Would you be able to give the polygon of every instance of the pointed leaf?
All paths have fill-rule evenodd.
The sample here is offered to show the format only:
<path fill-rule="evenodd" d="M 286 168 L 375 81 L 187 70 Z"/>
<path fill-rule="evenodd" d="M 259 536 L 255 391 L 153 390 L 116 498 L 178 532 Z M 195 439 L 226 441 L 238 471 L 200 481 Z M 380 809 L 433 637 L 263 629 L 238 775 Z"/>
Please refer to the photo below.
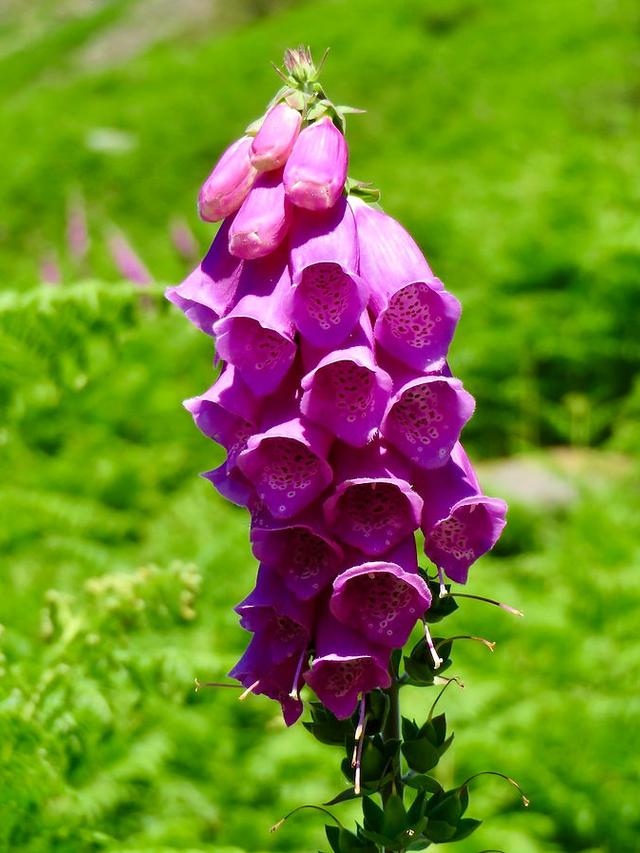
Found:
<path fill-rule="evenodd" d="M 384 814 L 383 833 L 388 836 L 394 838 L 406 829 L 407 825 L 407 814 L 401 797 L 394 792 L 388 799 L 384 807 Z"/>
<path fill-rule="evenodd" d="M 450 840 L 453 841 L 459 841 L 469 836 L 481 825 L 482 821 L 470 818 L 463 818 L 458 822 L 457 829 L 454 835 Z"/>

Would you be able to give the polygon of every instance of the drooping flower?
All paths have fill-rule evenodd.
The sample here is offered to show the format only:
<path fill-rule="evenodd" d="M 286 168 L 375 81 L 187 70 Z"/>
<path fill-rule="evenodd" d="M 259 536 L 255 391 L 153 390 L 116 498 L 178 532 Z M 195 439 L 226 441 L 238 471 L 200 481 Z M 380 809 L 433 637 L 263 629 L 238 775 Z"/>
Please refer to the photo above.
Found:
<path fill-rule="evenodd" d="M 315 211 L 326 210 L 334 206 L 343 192 L 347 175 L 348 153 L 346 142 L 343 135 L 334 124 L 328 115 L 307 126 L 299 135 L 284 169 L 284 184 L 287 196 L 297 207 Z"/>
<path fill-rule="evenodd" d="M 203 220 L 213 222 L 226 218 L 237 211 L 246 197 L 257 175 L 257 171 L 251 162 L 250 153 L 252 138 L 245 135 L 227 148 L 200 190 L 198 201 L 199 214 Z"/>
<path fill-rule="evenodd" d="M 265 117 L 263 122 L 250 147 L 250 157 L 252 165 L 259 171 L 269 171 L 283 167 L 292 151 L 300 130 L 302 119 L 300 112 L 285 103 L 281 102 L 272 108 Z"/>
<path fill-rule="evenodd" d="M 229 250 L 233 255 L 246 260 L 264 257 L 278 248 L 283 241 L 289 229 L 291 221 L 291 204 L 285 194 L 280 171 L 260 173 L 235 217 L 229 229 Z"/>

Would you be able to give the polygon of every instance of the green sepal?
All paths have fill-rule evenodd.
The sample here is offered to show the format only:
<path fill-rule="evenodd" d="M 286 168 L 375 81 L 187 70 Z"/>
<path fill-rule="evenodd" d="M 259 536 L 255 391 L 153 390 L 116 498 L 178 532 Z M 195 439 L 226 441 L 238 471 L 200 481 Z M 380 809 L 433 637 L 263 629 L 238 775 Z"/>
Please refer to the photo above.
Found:
<path fill-rule="evenodd" d="M 339 720 L 319 702 L 309 703 L 312 720 L 303 722 L 303 726 L 319 741 L 329 745 L 344 746 L 346 737 L 352 737 L 356 727 L 353 719 Z"/>
<path fill-rule="evenodd" d="M 419 735 L 420 729 L 416 723 L 403 715 L 401 723 L 403 740 L 415 740 Z"/>
<path fill-rule="evenodd" d="M 425 773 L 437 765 L 440 757 L 438 748 L 431 743 L 427 737 L 423 736 L 416 740 L 406 741 L 402 744 L 402 752 L 410 768 L 419 773 Z"/>
<path fill-rule="evenodd" d="M 466 838 L 472 834 L 483 822 L 480 820 L 469 818 L 462 818 L 458 823 L 455 835 L 449 840 L 454 841 L 458 841 Z"/>
<path fill-rule="evenodd" d="M 384 807 L 384 811 L 383 834 L 392 838 L 396 837 L 407 828 L 407 814 L 401 797 L 396 793 L 392 793 L 388 799 Z"/>
<path fill-rule="evenodd" d="M 361 837 L 359 837 L 345 828 L 331 825 L 326 825 L 325 831 L 330 844 L 334 853 L 378 853 L 377 848 L 374 847 Z"/>
<path fill-rule="evenodd" d="M 374 735 L 383 731 L 387 720 L 390 707 L 390 698 L 388 694 L 380 689 L 376 689 L 368 694 L 367 701 L 367 722 L 366 731 L 368 735 Z"/>
<path fill-rule="evenodd" d="M 412 827 L 416 832 L 419 831 L 417 827 L 424 817 L 426 805 L 426 791 L 420 791 L 407 811 L 407 817 L 408 825 Z"/>
<path fill-rule="evenodd" d="M 410 657 L 405 656 L 403 660 L 406 673 L 408 677 L 408 683 L 417 686 L 431 686 L 434 682 L 434 672 L 429 666 Z"/>
<path fill-rule="evenodd" d="M 411 788 L 436 794 L 440 794 L 445 791 L 437 780 L 425 774 L 411 772 L 405 775 L 402 780 L 405 785 Z"/>
<path fill-rule="evenodd" d="M 382 830 L 384 821 L 384 811 L 377 804 L 374 800 L 369 797 L 363 797 L 362 803 L 362 807 L 364 818 L 364 823 L 365 829 L 369 829 L 378 832 Z"/>
<path fill-rule="evenodd" d="M 427 583 L 432 596 L 431 605 L 424 615 L 425 621 L 431 624 L 437 623 L 458 609 L 458 605 L 453 598 L 447 595 L 440 598 L 440 583 L 430 579 L 425 570 L 421 569 L 420 574 Z M 449 592 L 451 588 L 450 583 L 444 587 Z"/>
<path fill-rule="evenodd" d="M 456 832 L 456 826 L 442 820 L 436 821 L 429 820 L 425 831 L 424 832 L 425 836 L 435 843 L 443 843 L 452 839 Z"/>
<path fill-rule="evenodd" d="M 352 786 L 342 791 L 329 801 L 323 803 L 322 805 L 327 806 L 331 806 L 353 799 L 357 798 L 361 795 L 355 793 L 355 790 Z"/>

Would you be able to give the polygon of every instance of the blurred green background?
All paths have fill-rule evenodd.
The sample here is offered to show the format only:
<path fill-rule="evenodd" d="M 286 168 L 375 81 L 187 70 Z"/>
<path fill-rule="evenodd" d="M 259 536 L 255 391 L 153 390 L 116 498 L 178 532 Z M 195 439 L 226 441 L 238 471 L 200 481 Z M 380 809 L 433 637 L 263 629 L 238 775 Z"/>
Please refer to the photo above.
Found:
<path fill-rule="evenodd" d="M 337 753 L 316 743 L 299 725 L 287 732 L 267 699 L 238 702 L 234 691 L 193 691 L 193 680 L 223 677 L 247 641 L 230 608 L 248 591 L 254 573 L 244 512 L 224 504 L 196 473 L 220 463 L 220 453 L 197 432 L 179 403 L 212 382 L 211 344 L 161 298 L 162 284 L 180 280 L 191 267 L 170 238 L 171 225 L 184 220 L 204 251 L 213 229 L 195 219 L 195 193 L 222 149 L 260 114 L 279 83 L 269 64 L 298 42 L 332 50 L 323 78 L 332 99 L 368 110 L 348 121 L 353 176 L 380 186 L 383 205 L 417 236 L 434 269 L 465 305 L 452 355 L 453 368 L 478 399 L 477 413 L 464 435 L 489 490 L 511 500 L 510 524 L 499 547 L 473 570 L 470 591 L 494 595 L 526 611 L 524 621 L 472 601 L 458 611 L 450 628 L 498 640 L 494 656 L 477 644 L 457 644 L 455 669 L 467 686 L 442 700 L 457 737 L 440 773 L 448 784 L 490 767 L 516 776 L 533 802 L 525 812 L 510 789 L 488 776 L 473 785 L 471 816 L 488 819 L 475 836 L 453 849 L 471 853 L 491 847 L 514 853 L 640 850 L 640 649 L 636 638 L 640 598 L 640 501 L 638 496 L 640 247 L 640 12 L 633 0 L 311 0 L 304 2 L 184 0 L 3 0 L 0 4 L 1 187 L 0 192 L 0 546 L 2 573 L 0 657 L 0 850 L 42 851 L 293 851 L 304 853 L 323 847 L 322 816 L 303 812 L 272 836 L 267 830 L 289 807 L 328 799 L 342 788 Z M 126 234 L 157 282 L 142 290 L 119 279 L 105 240 L 116 225 Z M 84 197 L 92 242 L 87 257 L 75 260 L 65 241 L 69 206 Z M 433 696 L 407 692 L 407 707 L 419 713 Z M 348 821 L 353 807 L 337 807 Z"/>

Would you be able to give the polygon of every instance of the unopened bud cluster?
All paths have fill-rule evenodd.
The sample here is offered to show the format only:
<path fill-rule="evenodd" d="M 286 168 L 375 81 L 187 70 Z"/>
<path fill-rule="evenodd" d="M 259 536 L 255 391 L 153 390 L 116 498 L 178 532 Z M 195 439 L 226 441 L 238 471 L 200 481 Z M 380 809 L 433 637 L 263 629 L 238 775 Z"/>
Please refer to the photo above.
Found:
<path fill-rule="evenodd" d="M 167 295 L 200 330 L 214 337 L 222 372 L 211 388 L 185 403 L 200 430 L 227 449 L 224 465 L 203 475 L 227 498 L 251 513 L 251 547 L 259 565 L 255 589 L 237 608 L 242 626 L 253 634 L 247 650 L 230 674 L 247 688 L 280 701 L 288 725 L 303 711 L 299 693 L 306 682 L 338 719 L 352 715 L 360 694 L 390 685 L 389 661 L 392 650 L 402 647 L 431 604 L 431 593 L 418 569 L 415 534 L 421 528 L 427 557 L 452 580 L 464 584 L 470 564 L 494 545 L 505 524 L 505 502 L 484 495 L 458 437 L 474 410 L 474 400 L 447 368 L 447 354 L 460 314 L 460 304 L 434 275 L 414 240 L 397 221 L 346 191 L 348 151 L 339 114 L 329 102 L 308 96 L 310 71 L 304 56 L 289 58 L 290 83 L 272 105 L 254 133 L 237 140 L 224 153 L 201 189 L 198 209 L 205 220 L 222 222 L 207 256 L 181 285 L 168 289 Z"/>

